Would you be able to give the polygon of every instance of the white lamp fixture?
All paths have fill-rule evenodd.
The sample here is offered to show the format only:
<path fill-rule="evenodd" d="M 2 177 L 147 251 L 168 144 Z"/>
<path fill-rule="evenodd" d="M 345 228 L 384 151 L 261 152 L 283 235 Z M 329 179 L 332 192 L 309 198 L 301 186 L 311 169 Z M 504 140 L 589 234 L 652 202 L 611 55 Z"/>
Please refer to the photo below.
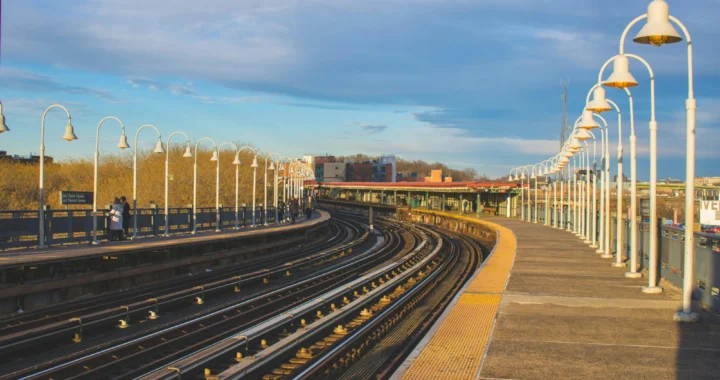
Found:
<path fill-rule="evenodd" d="M 241 162 L 239 157 L 239 153 L 236 153 L 234 160 L 232 163 L 234 165 L 241 165 Z"/>
<path fill-rule="evenodd" d="M 578 129 L 578 130 L 574 135 L 576 139 L 581 140 L 587 140 L 592 138 L 592 136 L 588 130 L 586 129 Z"/>
<path fill-rule="evenodd" d="M 66 129 L 65 133 L 62 138 L 68 141 L 77 140 L 77 136 L 74 133 L 74 129 L 72 125 L 69 121 L 66 127 Z"/>
<path fill-rule="evenodd" d="M 578 139 L 574 138 L 571 141 L 571 143 L 569 145 L 570 148 L 577 150 L 581 148 L 583 146 L 579 143 Z"/>
<path fill-rule="evenodd" d="M 257 156 L 256 155 L 253 159 L 253 161 L 251 165 L 250 166 L 251 168 L 255 168 L 259 167 L 257 160 Z"/>
<path fill-rule="evenodd" d="M 526 179 L 525 173 L 524 172 L 522 173 L 520 178 L 523 180 Z"/>
<path fill-rule="evenodd" d="M 682 39 L 669 20 L 669 8 L 667 3 L 663 0 L 654 0 L 649 4 L 647 14 L 647 22 L 634 38 L 633 42 L 644 44 L 650 44 L 656 46 L 661 46 L 667 43 L 674 43 L 682 41 Z"/>
<path fill-rule="evenodd" d="M 578 128 L 588 130 L 599 128 L 599 124 L 593 119 L 593 115 L 591 110 L 590 112 L 588 109 L 584 110 L 582 115 L 580 125 L 579 123 Z"/>
<path fill-rule="evenodd" d="M 620 89 L 637 86 L 638 84 L 637 80 L 632 75 L 629 71 L 629 61 L 627 57 L 623 55 L 619 55 L 613 62 L 613 72 L 607 80 L 602 84 L 608 87 L 614 87 Z"/>
<path fill-rule="evenodd" d="M 271 164 L 268 169 L 272 171 L 273 170 L 275 170 L 275 167 L 274 162 L 271 162 Z"/>
<path fill-rule="evenodd" d="M 165 153 L 165 148 L 164 150 L 163 144 L 161 139 L 159 139 L 156 144 L 156 146 L 153 152 L 156 153 Z"/>
<path fill-rule="evenodd" d="M 214 152 L 213 153 L 211 159 L 209 160 L 214 162 L 219 160 L 217 149 L 216 149 L 212 151 Z"/>
<path fill-rule="evenodd" d="M 612 110 L 611 106 L 606 98 L 606 93 L 604 87 L 598 86 L 593 92 L 593 100 L 587 104 L 585 109 L 589 111 L 600 113 Z"/>
<path fill-rule="evenodd" d="M 120 138 L 119 142 L 117 145 L 118 148 L 123 149 L 129 148 L 129 144 L 128 144 L 126 135 L 124 134 L 122 134 Z"/>
<path fill-rule="evenodd" d="M 185 151 L 183 155 L 184 158 L 191 158 L 193 157 L 190 145 L 188 144 L 186 147 Z"/>
<path fill-rule="evenodd" d="M 4 114 L 2 112 L 2 107 L 0 104 L 0 133 L 7 132 L 11 131 L 10 130 L 10 129 L 6 124 L 6 122 Z"/>

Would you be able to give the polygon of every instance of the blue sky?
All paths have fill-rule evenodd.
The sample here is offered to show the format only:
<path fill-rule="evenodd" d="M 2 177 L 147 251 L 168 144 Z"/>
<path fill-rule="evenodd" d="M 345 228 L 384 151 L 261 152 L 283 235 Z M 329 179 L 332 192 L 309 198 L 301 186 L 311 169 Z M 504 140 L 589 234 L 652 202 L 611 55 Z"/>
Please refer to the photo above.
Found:
<path fill-rule="evenodd" d="M 619 35 L 630 20 L 645 12 L 648 1 L 532 0 L 261 0 L 209 0 L 202 2 L 171 0 L 75 0 L 67 3 L 48 0 L 6 0 L 2 5 L 2 63 L 0 69 L 0 97 L 11 133 L 0 135 L 0 149 L 23 155 L 38 151 L 41 112 L 56 101 L 69 107 L 79 140 L 69 144 L 61 139 L 64 123 L 62 113 L 52 111 L 47 120 L 46 154 L 61 158 L 93 155 L 96 123 L 106 115 L 121 117 L 132 137 L 140 124 L 156 124 L 165 135 L 180 129 L 195 139 L 209 135 L 217 141 L 245 141 L 267 150 L 295 156 L 313 154 L 394 153 L 404 158 L 444 162 L 455 168 L 473 167 L 492 176 L 504 175 L 512 167 L 537 162 L 555 154 L 559 146 L 561 79 L 569 80 L 569 119 L 574 120 L 582 109 L 588 89 L 596 82 L 600 66 L 618 51 Z M 720 2 L 715 0 L 669 1 L 672 14 L 684 21 L 692 34 L 695 51 L 695 95 L 698 100 L 697 176 L 720 175 L 720 113 L 720 52 L 715 49 Z M 641 55 L 651 63 L 656 75 L 660 177 L 685 177 L 685 100 L 687 96 L 687 63 L 684 43 L 657 48 L 628 42 L 627 52 Z M 639 154 L 639 178 L 648 178 L 649 77 L 644 67 L 632 61 L 631 69 L 641 85 L 633 90 Z M 101 131 L 101 151 L 113 151 L 120 129 L 108 121 Z M 629 124 L 627 96 L 611 88 L 608 94 L 625 112 L 625 143 Z M 616 116 L 607 114 L 613 146 L 617 144 Z M 149 149 L 156 138 L 146 129 L 138 146 Z"/>

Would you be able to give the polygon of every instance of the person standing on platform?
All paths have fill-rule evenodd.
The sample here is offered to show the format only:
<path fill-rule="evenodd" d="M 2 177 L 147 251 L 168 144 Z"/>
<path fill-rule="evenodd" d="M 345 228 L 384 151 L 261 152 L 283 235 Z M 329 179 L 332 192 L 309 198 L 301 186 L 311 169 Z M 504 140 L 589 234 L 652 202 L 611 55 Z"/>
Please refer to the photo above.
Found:
<path fill-rule="evenodd" d="M 285 208 L 285 203 L 283 202 L 282 197 L 279 197 L 278 200 L 277 204 L 278 218 L 279 222 L 283 222 L 285 220 L 283 219 Z"/>
<path fill-rule="evenodd" d="M 310 219 L 312 214 L 312 206 L 313 202 L 312 197 L 311 195 L 308 195 L 305 200 L 305 211 L 306 219 Z"/>
<path fill-rule="evenodd" d="M 299 212 L 300 207 L 298 199 L 294 197 L 291 198 L 289 209 L 290 207 L 290 213 L 292 224 L 294 224 Z"/>
<path fill-rule="evenodd" d="M 123 220 L 123 206 L 119 198 L 115 198 L 110 210 L 109 215 L 110 221 L 109 225 L 110 235 L 109 237 L 111 241 L 115 241 L 120 240 L 122 234 Z"/>
<path fill-rule="evenodd" d="M 129 235 L 130 212 L 131 207 L 127 201 L 125 196 L 121 196 L 121 201 L 123 208 L 122 214 L 123 218 L 122 225 L 123 231 L 123 235 L 121 240 L 126 240 Z"/>

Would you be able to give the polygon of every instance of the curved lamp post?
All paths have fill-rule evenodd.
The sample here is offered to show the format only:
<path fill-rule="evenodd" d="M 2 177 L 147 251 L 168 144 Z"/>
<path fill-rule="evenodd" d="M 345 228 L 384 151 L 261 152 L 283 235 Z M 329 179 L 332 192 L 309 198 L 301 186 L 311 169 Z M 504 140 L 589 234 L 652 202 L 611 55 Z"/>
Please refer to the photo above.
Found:
<path fill-rule="evenodd" d="M 620 54 L 624 54 L 624 42 L 630 29 L 639 22 L 647 18 L 647 22 L 632 41 L 637 43 L 658 46 L 682 41 L 682 37 L 676 31 L 671 22 L 679 26 L 686 40 L 688 65 L 688 97 L 686 101 L 686 183 L 685 206 L 685 254 L 683 286 L 683 310 L 675 314 L 675 320 L 686 322 L 696 322 L 699 316 L 691 311 L 692 293 L 694 285 L 694 191 L 695 169 L 695 129 L 696 103 L 693 90 L 693 79 L 692 42 L 690 34 L 685 26 L 681 21 L 670 14 L 668 4 L 663 0 L 654 0 L 649 4 L 647 13 L 636 18 L 627 25 L 620 39 Z M 651 257 L 649 281 L 649 287 L 642 290 L 646 292 L 657 292 L 663 290 L 656 286 L 657 251 L 652 250 L 658 246 L 652 244 L 657 242 L 657 226 L 654 206 L 651 198 Z M 656 195 L 651 181 L 651 197 Z M 653 141 L 651 135 L 651 149 Z M 653 226 L 656 227 L 653 235 Z"/>
<path fill-rule="evenodd" d="M 139 128 L 136 132 L 134 143 L 133 168 L 133 234 L 132 238 L 133 240 L 137 239 L 137 231 L 138 233 L 137 220 L 138 215 L 137 208 L 137 160 L 138 138 L 140 131 L 145 128 L 152 128 L 157 132 L 158 138 L 154 152 L 160 154 L 165 153 L 165 150 L 163 146 L 161 134 L 158 128 L 153 125 L 145 124 Z"/>
<path fill-rule="evenodd" d="M 254 156 L 252 162 L 250 166 L 253 170 L 253 180 L 252 185 L 253 189 L 252 194 L 252 208 L 251 212 L 252 216 L 252 227 L 254 228 L 256 225 L 256 217 L 255 213 L 256 203 L 256 173 L 259 166 L 257 162 L 257 157 L 258 151 L 251 147 L 246 145 L 241 147 L 238 151 L 238 153 L 244 150 L 248 150 L 252 152 Z"/>
<path fill-rule="evenodd" d="M 232 163 L 235 167 L 235 225 L 234 229 L 237 230 L 239 229 L 239 167 L 241 163 L 239 156 L 240 151 L 236 144 L 229 142 L 224 142 L 217 147 L 219 152 L 223 146 L 228 145 L 234 147 L 236 152 L 234 160 Z"/>
<path fill-rule="evenodd" d="M 124 150 L 129 147 L 125 133 L 125 127 L 121 120 L 113 116 L 109 116 L 102 119 L 99 123 L 96 130 L 96 141 L 94 157 L 94 171 L 93 204 L 93 237 L 92 244 L 99 244 L 97 237 L 97 204 L 98 182 L 98 172 L 99 150 L 99 136 L 101 127 L 104 123 L 106 121 L 111 119 L 116 121 L 121 125 L 122 130 L 119 142 L 116 147 Z"/>
<path fill-rule="evenodd" d="M 7 126 L 5 117 L 2 111 L 3 107 L 1 100 L 0 103 L 0 133 L 7 132 L 11 131 L 9 130 L 11 129 Z"/>
<path fill-rule="evenodd" d="M 220 212 L 217 209 L 219 205 L 219 160 L 218 156 L 217 145 L 214 140 L 208 137 L 203 137 L 196 142 L 195 147 L 194 162 L 193 171 L 194 169 L 193 178 L 193 227 L 192 234 L 197 234 L 197 213 L 196 209 L 197 187 L 197 163 L 198 149 L 199 143 L 205 140 L 211 141 L 213 144 L 213 153 L 210 161 L 213 161 L 217 163 L 218 168 L 216 172 L 216 212 Z M 216 231 L 218 231 L 218 227 L 216 223 Z M 219 220 L 219 213 L 217 217 Z"/>
<path fill-rule="evenodd" d="M 629 63 L 628 58 L 632 58 L 642 63 L 648 70 L 650 77 L 651 109 L 651 117 L 649 125 L 650 133 L 650 234 L 649 254 L 650 264 L 648 270 L 649 285 L 643 288 L 642 292 L 656 294 L 662 292 L 662 288 L 657 286 L 657 222 L 656 218 L 657 186 L 657 122 L 655 116 L 655 81 L 652 67 L 642 58 L 633 54 L 625 54 L 621 53 L 607 61 L 599 73 L 598 81 L 605 86 L 622 89 L 639 85 L 638 83 L 629 71 Z M 602 81 L 602 75 L 609 62 L 613 62 L 613 72 L 606 81 Z M 631 269 L 636 268 L 637 252 L 631 252 Z M 631 235 L 636 228 L 637 221 L 631 218 L 630 222 Z M 636 140 L 631 137 L 631 150 Z M 635 207 L 630 213 L 635 214 Z M 613 265 L 618 267 L 617 261 Z"/>
<path fill-rule="evenodd" d="M 66 127 L 65 133 L 62 138 L 67 141 L 77 140 L 77 137 L 74 133 L 74 129 L 71 123 L 71 117 L 69 111 L 63 105 L 55 104 L 49 107 L 44 111 L 41 122 L 41 139 L 40 146 L 39 169 L 39 226 L 38 249 L 48 248 L 45 239 L 45 227 L 44 204 L 44 166 L 45 148 L 44 144 L 45 128 L 45 121 L 47 113 L 54 108 L 61 108 L 66 112 L 68 119 L 68 123 Z"/>
<path fill-rule="evenodd" d="M 278 204 L 277 186 L 278 176 L 278 172 L 282 170 L 280 167 L 276 167 L 275 162 L 277 161 L 279 166 L 279 162 L 281 159 L 283 157 L 276 153 L 269 153 L 265 158 L 265 175 L 267 178 L 267 171 L 268 169 L 272 171 L 274 176 L 273 183 L 273 194 L 274 214 L 274 218 L 275 224 L 278 224 L 278 212 L 277 208 Z M 267 161 L 269 157 L 273 158 L 271 161 L 270 167 L 267 166 Z M 265 213 L 266 216 L 265 225 L 267 225 L 267 210 Z M 264 192 L 267 194 L 267 185 Z"/>
<path fill-rule="evenodd" d="M 169 230 L 170 232 L 169 223 L 169 163 L 170 143 L 173 136 L 177 134 L 183 135 L 186 139 L 186 147 L 185 151 L 183 155 L 184 158 L 192 158 L 193 156 L 191 151 L 190 142 L 188 135 L 181 131 L 172 132 L 168 137 L 166 145 L 167 147 L 166 151 L 165 168 L 165 199 L 164 203 L 165 219 L 165 224 L 164 237 L 170 237 Z"/>
<path fill-rule="evenodd" d="M 616 103 L 606 97 L 605 90 L 599 82 L 591 88 L 586 98 L 586 110 L 592 111 L 596 113 L 600 113 L 611 110 L 614 108 L 618 117 L 618 152 L 617 197 L 619 204 L 619 211 L 622 206 L 622 195 L 623 191 L 622 180 L 623 175 L 622 164 L 622 112 Z M 603 258 L 612 258 L 610 251 L 610 190 L 609 186 L 610 178 L 610 162 L 609 147 L 610 143 L 609 132 L 606 121 L 601 118 L 604 121 L 605 127 L 606 142 L 604 150 L 605 162 L 604 160 L 605 180 L 605 195 L 600 199 L 605 201 L 604 208 L 601 202 L 601 214 L 604 209 L 604 219 L 601 215 L 601 220 L 604 220 L 601 229 L 604 239 L 596 253 L 601 253 Z M 635 141 L 634 137 L 634 111 L 632 95 L 629 89 L 625 88 L 630 103 L 631 141 Z M 618 231 L 621 232 L 622 219 L 618 211 L 617 216 Z M 621 252 L 622 242 L 618 240 L 617 252 Z M 593 93 L 593 100 L 590 102 L 590 94 Z M 636 164 L 632 164 L 630 168 L 635 168 Z M 618 233 L 619 240 L 622 234 Z"/>

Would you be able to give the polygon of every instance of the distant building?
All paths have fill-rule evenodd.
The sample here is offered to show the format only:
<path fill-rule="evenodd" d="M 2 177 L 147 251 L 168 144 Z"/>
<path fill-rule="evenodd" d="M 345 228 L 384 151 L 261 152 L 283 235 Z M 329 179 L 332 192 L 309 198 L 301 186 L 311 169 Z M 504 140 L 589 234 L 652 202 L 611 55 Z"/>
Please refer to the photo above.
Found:
<path fill-rule="evenodd" d="M 351 179 L 352 182 L 373 182 L 373 164 L 370 162 L 365 162 L 363 163 L 357 163 L 353 164 L 353 176 Z"/>
<path fill-rule="evenodd" d="M 385 182 L 396 182 L 396 157 L 393 155 L 382 155 L 380 159 L 380 164 L 390 165 L 390 169 L 389 173 L 387 173 Z"/>
<path fill-rule="evenodd" d="M 443 181 L 443 179 L 442 170 L 431 170 L 430 175 L 430 176 L 425 178 L 425 182 L 438 183 L 444 182 Z"/>
<path fill-rule="evenodd" d="M 323 166 L 323 182 L 346 182 L 348 179 L 347 174 L 347 170 L 348 164 L 344 163 L 324 163 Z"/>
<path fill-rule="evenodd" d="M 35 164 L 39 164 L 40 161 L 40 157 L 32 154 L 28 156 L 8 155 L 6 151 L 2 150 L 4 151 L 0 151 L 0 162 L 11 162 L 16 163 Z M 44 160 L 45 164 L 52 164 L 54 161 L 52 157 L 46 156 L 45 155 Z"/>
<path fill-rule="evenodd" d="M 324 163 L 336 163 L 336 156 L 331 156 L 325 155 L 327 156 L 316 156 L 312 158 L 314 165 L 313 165 L 315 173 L 315 180 L 319 182 L 324 181 Z"/>
<path fill-rule="evenodd" d="M 623 174 L 622 179 L 623 182 L 627 182 L 629 181 L 628 177 L 625 176 L 625 174 Z M 612 182 L 617 182 L 618 180 L 617 175 L 615 175 Z"/>

